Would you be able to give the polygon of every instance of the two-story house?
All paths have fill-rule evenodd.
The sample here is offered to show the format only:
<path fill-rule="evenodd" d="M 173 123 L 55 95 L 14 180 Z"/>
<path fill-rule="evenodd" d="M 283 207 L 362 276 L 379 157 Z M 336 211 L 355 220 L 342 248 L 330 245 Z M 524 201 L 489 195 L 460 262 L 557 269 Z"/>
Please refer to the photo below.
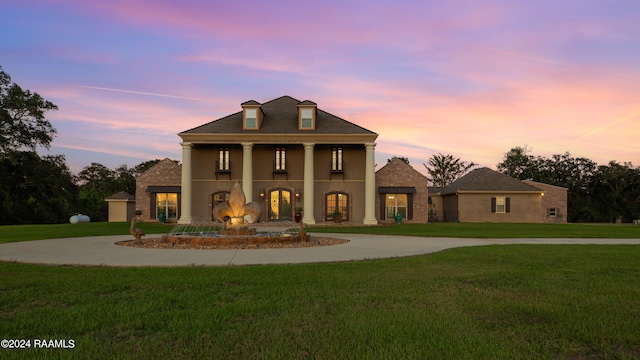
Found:
<path fill-rule="evenodd" d="M 376 225 L 375 142 L 378 134 L 322 110 L 314 102 L 297 100 L 287 95 L 261 104 L 253 100 L 240 104 L 241 111 L 180 133 L 182 145 L 181 211 L 179 223 L 190 223 L 196 218 L 211 219 L 212 209 L 217 203 L 225 201 L 236 181 L 240 182 L 248 202 L 254 201 L 262 205 L 262 222 L 293 219 L 295 208 L 303 208 L 303 223 L 310 224 L 332 220 L 338 215 L 345 221 Z"/>

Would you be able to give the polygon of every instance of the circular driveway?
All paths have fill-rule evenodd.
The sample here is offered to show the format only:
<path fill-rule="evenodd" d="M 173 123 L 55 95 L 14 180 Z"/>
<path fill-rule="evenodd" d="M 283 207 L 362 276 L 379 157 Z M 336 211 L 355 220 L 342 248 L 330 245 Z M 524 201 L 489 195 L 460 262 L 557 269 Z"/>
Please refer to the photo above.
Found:
<path fill-rule="evenodd" d="M 347 239 L 351 242 L 341 245 L 318 247 L 275 249 L 194 250 L 158 249 L 139 248 L 114 245 L 119 241 L 132 239 L 131 235 L 86 237 L 17 242 L 0 244 L 0 260 L 32 263 L 70 265 L 132 266 L 190 266 L 197 265 L 214 266 L 335 262 L 412 256 L 436 252 L 450 248 L 496 244 L 640 244 L 640 239 L 537 239 L 533 238 L 511 239 L 441 238 L 352 234 L 323 234 L 317 236 Z"/>

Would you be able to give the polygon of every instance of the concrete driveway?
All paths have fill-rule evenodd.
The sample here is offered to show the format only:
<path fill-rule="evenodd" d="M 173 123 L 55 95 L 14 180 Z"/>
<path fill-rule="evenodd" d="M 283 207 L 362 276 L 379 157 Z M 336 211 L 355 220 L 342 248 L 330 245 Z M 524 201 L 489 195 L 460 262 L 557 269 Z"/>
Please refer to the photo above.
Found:
<path fill-rule="evenodd" d="M 442 238 L 375 235 L 349 234 L 316 234 L 325 237 L 348 239 L 349 243 L 340 245 L 319 247 L 276 249 L 208 250 L 147 249 L 114 245 L 119 241 L 133 239 L 130 235 L 69 238 L 19 242 L 0 244 L 0 260 L 30 263 L 76 265 L 129 266 L 184 266 L 199 265 L 214 266 L 335 262 L 412 256 L 436 252 L 450 248 L 496 244 L 640 244 L 640 239 L 498 239 Z M 152 237 L 161 235 L 148 235 Z"/>

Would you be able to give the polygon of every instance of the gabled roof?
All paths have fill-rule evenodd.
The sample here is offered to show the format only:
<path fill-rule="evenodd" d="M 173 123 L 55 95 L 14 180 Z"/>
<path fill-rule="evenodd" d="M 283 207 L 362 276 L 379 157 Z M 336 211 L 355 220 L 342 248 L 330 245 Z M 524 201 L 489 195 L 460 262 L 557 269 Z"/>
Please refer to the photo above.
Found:
<path fill-rule="evenodd" d="M 522 182 L 514 178 L 484 167 L 473 170 L 459 179 L 455 181 L 442 191 L 442 195 L 453 194 L 460 192 L 474 192 L 478 191 L 483 192 L 540 192 L 540 189 Z"/>
<path fill-rule="evenodd" d="M 427 177 L 416 170 L 411 165 L 406 163 L 406 162 L 399 158 L 396 157 L 391 159 L 382 167 L 376 171 L 376 174 L 383 173 L 387 171 L 391 171 L 395 173 L 409 172 L 416 176 L 422 177 L 426 181 Z"/>
<path fill-rule="evenodd" d="M 320 134 L 332 134 L 377 135 L 376 133 L 317 108 L 315 130 L 298 130 L 298 104 L 308 105 L 316 104 L 307 100 L 302 102 L 289 96 L 283 96 L 259 105 L 265 116 L 263 118 L 259 130 L 243 130 L 243 111 L 238 112 L 180 133 L 179 136 L 190 134 L 245 134 L 249 133 L 258 134 L 307 134 L 311 133 Z M 253 100 L 249 100 L 242 105 L 254 105 L 259 104 Z"/>
<path fill-rule="evenodd" d="M 117 193 L 105 198 L 106 201 L 135 201 L 135 196 L 123 191 L 121 191 Z"/>
<path fill-rule="evenodd" d="M 137 179 L 139 181 L 148 178 L 155 178 L 161 174 L 165 174 L 169 171 L 180 171 L 181 165 L 176 161 L 172 160 L 168 158 L 165 158 L 154 165 L 143 173 L 138 176 Z"/>

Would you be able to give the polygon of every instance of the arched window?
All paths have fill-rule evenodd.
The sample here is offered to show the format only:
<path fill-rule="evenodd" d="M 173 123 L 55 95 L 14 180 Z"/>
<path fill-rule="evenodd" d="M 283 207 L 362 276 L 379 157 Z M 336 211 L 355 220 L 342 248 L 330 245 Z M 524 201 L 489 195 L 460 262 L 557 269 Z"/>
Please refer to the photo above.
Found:
<path fill-rule="evenodd" d="M 334 216 L 340 216 L 343 220 L 348 221 L 349 217 L 349 195 L 345 193 L 339 192 L 334 192 L 326 195 L 325 208 L 325 221 L 335 221 Z"/>

